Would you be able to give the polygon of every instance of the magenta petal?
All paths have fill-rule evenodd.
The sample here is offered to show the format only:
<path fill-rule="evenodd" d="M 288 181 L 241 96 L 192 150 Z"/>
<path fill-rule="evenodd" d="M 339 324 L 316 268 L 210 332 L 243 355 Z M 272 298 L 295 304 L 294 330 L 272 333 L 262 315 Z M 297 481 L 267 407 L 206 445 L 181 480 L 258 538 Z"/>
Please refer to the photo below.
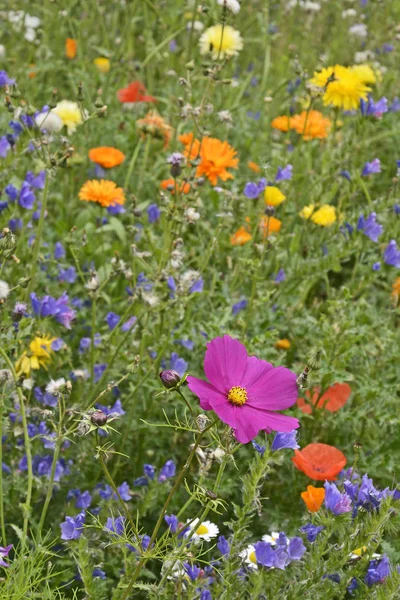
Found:
<path fill-rule="evenodd" d="M 189 389 L 199 398 L 200 402 L 200 407 L 204 410 L 213 410 L 213 404 L 223 401 L 227 400 L 215 387 L 208 383 L 202 380 L 192 376 L 188 376 L 187 379 Z"/>
<path fill-rule="evenodd" d="M 208 345 L 204 362 L 204 370 L 208 380 L 220 391 L 225 394 L 228 392 L 231 387 L 240 385 L 243 373 L 246 367 L 247 353 L 245 346 L 238 341 L 227 335 L 213 339 Z"/>
<path fill-rule="evenodd" d="M 248 394 L 248 405 L 265 410 L 284 410 L 296 403 L 298 392 L 296 381 L 296 374 L 284 367 L 274 367 L 265 371 L 261 375 L 252 385 L 248 386 L 243 382 Z"/>
<path fill-rule="evenodd" d="M 247 389 L 257 384 L 257 383 L 261 377 L 266 375 L 268 371 L 274 368 L 272 364 L 265 361 L 254 356 L 248 356 L 240 385 L 241 385 Z"/>

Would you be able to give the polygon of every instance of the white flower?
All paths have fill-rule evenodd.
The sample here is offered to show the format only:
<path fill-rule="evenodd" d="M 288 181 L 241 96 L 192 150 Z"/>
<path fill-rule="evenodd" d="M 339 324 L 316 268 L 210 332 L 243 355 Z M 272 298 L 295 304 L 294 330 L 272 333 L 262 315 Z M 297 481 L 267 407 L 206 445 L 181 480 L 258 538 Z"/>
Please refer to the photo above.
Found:
<path fill-rule="evenodd" d="M 272 546 L 276 545 L 276 542 L 279 538 L 279 533 L 277 532 L 271 532 L 271 536 L 267 534 L 262 537 L 262 540 L 268 543 Z"/>
<path fill-rule="evenodd" d="M 165 574 L 168 570 L 169 572 L 167 579 L 172 580 L 180 579 L 186 576 L 186 571 L 183 566 L 182 562 L 178 560 L 167 560 L 163 562 L 161 570 L 161 575 Z"/>
<path fill-rule="evenodd" d="M 232 116 L 229 110 L 222 110 L 217 113 L 217 115 L 220 121 L 223 122 L 231 124 L 232 122 Z"/>
<path fill-rule="evenodd" d="M 209 521 L 203 521 L 200 525 L 197 517 L 190 525 L 190 532 L 194 531 L 191 540 L 198 541 L 203 540 L 209 542 L 213 538 L 217 537 L 219 533 L 219 527 Z"/>
<path fill-rule="evenodd" d="M 358 64 L 366 63 L 370 61 L 370 60 L 374 58 L 374 53 L 369 50 L 365 51 L 356 52 L 355 55 L 355 62 Z"/>
<path fill-rule="evenodd" d="M 254 569 L 258 569 L 256 556 L 255 549 L 254 545 L 250 544 L 246 549 L 239 553 L 239 555 L 248 566 L 248 568 Z"/>
<path fill-rule="evenodd" d="M 61 130 L 63 126 L 63 122 L 59 116 L 51 112 L 43 112 L 38 114 L 35 118 L 36 125 L 41 129 L 44 129 L 50 133 L 57 132 Z"/>
<path fill-rule="evenodd" d="M 90 291 L 94 291 L 98 289 L 99 285 L 99 281 L 97 277 L 97 274 L 94 274 L 86 284 L 85 287 L 87 289 Z"/>
<path fill-rule="evenodd" d="M 240 5 L 238 1 L 236 0 L 217 0 L 217 3 L 221 6 L 226 6 L 226 8 L 235 14 L 237 14 L 240 10 Z"/>
<path fill-rule="evenodd" d="M 194 30 L 199 32 L 203 30 L 204 29 L 204 25 L 201 21 L 195 20 L 193 24 L 193 28 Z M 188 27 L 190 27 L 190 24 L 188 24 Z"/>
<path fill-rule="evenodd" d="M 196 222 L 196 221 L 200 219 L 200 213 L 197 212 L 194 208 L 190 207 L 189 207 L 185 209 L 184 214 L 184 215 L 188 222 L 192 224 Z"/>
<path fill-rule="evenodd" d="M 73 378 L 77 379 L 81 379 L 84 380 L 89 378 L 89 374 L 87 370 L 85 369 L 77 369 L 72 371 Z"/>
<path fill-rule="evenodd" d="M 360 24 L 356 24 L 350 27 L 349 29 L 349 33 L 361 38 L 365 38 L 368 34 L 367 27 L 365 24 L 361 23 Z"/>
<path fill-rule="evenodd" d="M 157 306 L 159 304 L 160 300 L 158 296 L 153 293 L 143 292 L 142 290 L 142 297 L 144 301 L 148 303 L 151 307 Z"/>
<path fill-rule="evenodd" d="M 7 16 L 8 20 L 12 23 L 18 23 L 22 20 L 24 15 L 24 11 L 9 11 Z"/>
<path fill-rule="evenodd" d="M 38 17 L 30 15 L 31 14 L 26 14 L 25 17 L 24 23 L 26 28 L 30 28 L 35 29 L 40 26 L 41 21 Z"/>
<path fill-rule="evenodd" d="M 7 298 L 10 292 L 10 288 L 8 283 L 2 280 L 0 280 L 0 300 L 3 300 Z"/>
<path fill-rule="evenodd" d="M 22 385 L 23 388 L 28 390 L 32 390 L 33 388 L 34 382 L 32 378 L 27 378 L 23 380 Z"/>
<path fill-rule="evenodd" d="M 24 37 L 27 41 L 31 42 L 35 41 L 36 37 L 36 33 L 35 29 L 31 28 L 27 28 L 25 31 Z"/>
<path fill-rule="evenodd" d="M 46 386 L 46 392 L 54 396 L 57 396 L 60 392 L 61 388 L 65 387 L 66 381 L 64 378 L 60 378 L 56 380 L 50 380 L 50 381 Z"/>
<path fill-rule="evenodd" d="M 353 17 L 357 15 L 357 11 L 355 9 L 351 8 L 348 9 L 343 11 L 342 12 L 342 18 L 344 19 L 348 17 Z"/>

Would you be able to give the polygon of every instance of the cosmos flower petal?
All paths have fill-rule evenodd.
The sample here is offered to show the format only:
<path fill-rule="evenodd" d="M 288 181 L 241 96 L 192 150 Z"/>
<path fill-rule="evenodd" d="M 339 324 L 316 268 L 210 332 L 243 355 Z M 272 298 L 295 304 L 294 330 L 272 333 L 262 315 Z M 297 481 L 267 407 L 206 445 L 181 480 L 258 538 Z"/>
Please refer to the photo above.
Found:
<path fill-rule="evenodd" d="M 227 335 L 213 339 L 208 345 L 204 362 L 204 371 L 210 383 L 223 393 L 227 393 L 232 386 L 239 385 L 242 378 L 243 371 L 246 367 L 247 353 L 243 344 Z"/>
<path fill-rule="evenodd" d="M 254 407 L 271 410 L 281 410 L 291 407 L 296 401 L 298 392 L 296 382 L 296 375 L 288 369 L 281 367 L 274 367 L 265 371 L 253 384 L 249 385 L 244 380 L 243 385 L 247 390 L 249 398 L 248 404 Z"/>
<path fill-rule="evenodd" d="M 213 404 L 219 403 L 222 401 L 227 403 L 227 398 L 212 385 L 202 380 L 192 376 L 188 376 L 187 379 L 188 387 L 193 393 L 199 397 L 200 401 L 200 405 L 203 410 L 213 410 Z"/>

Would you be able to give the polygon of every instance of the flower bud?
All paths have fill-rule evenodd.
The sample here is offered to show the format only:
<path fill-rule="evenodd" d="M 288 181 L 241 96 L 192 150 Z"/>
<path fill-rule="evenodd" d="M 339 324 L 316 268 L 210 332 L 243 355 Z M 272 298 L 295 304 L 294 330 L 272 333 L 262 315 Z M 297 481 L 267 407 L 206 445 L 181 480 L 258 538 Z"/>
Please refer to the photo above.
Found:
<path fill-rule="evenodd" d="M 308 366 L 313 370 L 319 370 L 321 367 L 321 351 L 319 351 L 314 355 L 312 356 L 308 363 Z"/>
<path fill-rule="evenodd" d="M 275 213 L 275 208 L 272 206 L 267 206 L 265 209 L 265 214 L 268 216 L 273 216 Z"/>
<path fill-rule="evenodd" d="M 91 414 L 91 422 L 98 427 L 100 427 L 104 426 L 107 422 L 108 417 L 104 412 L 100 410 L 97 410 Z"/>
<path fill-rule="evenodd" d="M 162 383 L 166 389 L 171 389 L 176 387 L 179 382 L 180 382 L 181 378 L 177 372 L 173 370 L 165 370 L 160 372 L 159 376 L 161 380 Z"/>
<path fill-rule="evenodd" d="M 171 164 L 170 173 L 173 178 L 174 178 L 178 177 L 181 173 L 181 167 L 179 163 L 173 163 Z"/>

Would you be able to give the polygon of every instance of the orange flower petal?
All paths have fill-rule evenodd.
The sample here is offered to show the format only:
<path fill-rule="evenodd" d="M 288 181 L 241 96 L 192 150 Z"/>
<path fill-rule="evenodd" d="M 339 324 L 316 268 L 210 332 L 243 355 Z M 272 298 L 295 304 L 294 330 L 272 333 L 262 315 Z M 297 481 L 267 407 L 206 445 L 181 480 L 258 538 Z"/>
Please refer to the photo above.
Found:
<path fill-rule="evenodd" d="M 296 467 L 303 472 L 309 477 L 316 480 L 335 480 L 339 472 L 343 469 L 346 464 L 347 460 L 343 453 L 333 446 L 321 443 L 313 443 L 300 450 L 295 450 L 295 455 L 292 460 Z"/>

